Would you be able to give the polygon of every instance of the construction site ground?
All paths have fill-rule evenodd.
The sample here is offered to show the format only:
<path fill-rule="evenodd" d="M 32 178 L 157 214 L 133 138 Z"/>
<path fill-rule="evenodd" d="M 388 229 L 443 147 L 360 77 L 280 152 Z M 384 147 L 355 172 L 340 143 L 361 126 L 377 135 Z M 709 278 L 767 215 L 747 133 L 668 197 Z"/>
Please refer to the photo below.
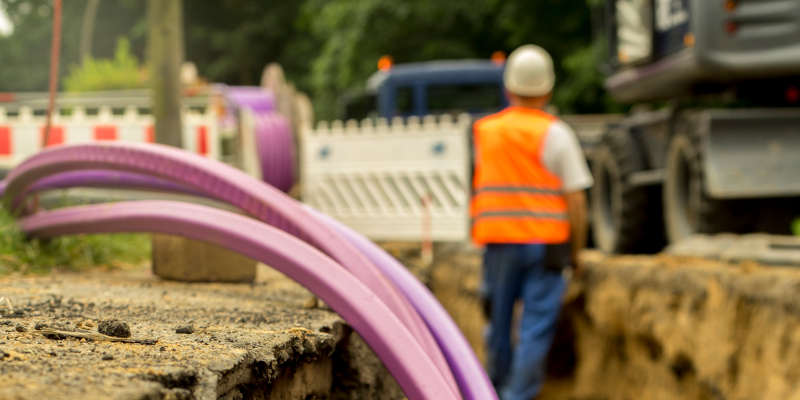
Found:
<path fill-rule="evenodd" d="M 364 342 L 346 326 L 339 316 L 315 301 L 308 291 L 274 270 L 260 265 L 256 283 L 186 283 L 162 280 L 152 275 L 147 264 L 129 271 L 99 271 L 79 273 L 55 273 L 44 276 L 7 276 L 0 279 L 0 296 L 10 299 L 10 303 L 3 300 L 0 315 L 0 398 L 19 399 L 307 399 L 404 399 L 399 388 Z M 101 322 L 113 319 L 125 322 L 130 329 L 131 339 L 141 339 L 145 343 L 124 343 L 65 336 L 42 335 L 36 328 L 76 331 L 78 335 L 95 335 Z"/>
<path fill-rule="evenodd" d="M 765 265 L 750 261 L 729 262 L 696 257 L 661 254 L 652 256 L 605 256 L 598 252 L 589 251 L 584 254 L 587 270 L 584 280 L 572 282 L 567 293 L 559 332 L 550 355 L 547 384 L 539 400 L 629 400 L 644 399 L 667 400 L 715 400 L 800 399 L 800 269 L 791 266 Z M 461 246 L 439 246 L 431 276 L 431 285 L 440 300 L 451 313 L 482 359 L 484 326 L 478 294 L 481 261 L 479 251 Z"/>
<path fill-rule="evenodd" d="M 144 265 L 134 269 L 0 278 L 0 295 L 12 302 L 0 301 L 0 398 L 39 399 L 103 398 L 120 399 L 403 399 L 403 395 L 369 348 L 335 315 L 297 284 L 273 270 L 260 265 L 257 281 L 244 284 L 188 283 L 160 280 Z M 793 267 L 767 266 L 750 261 L 733 262 L 674 255 L 608 257 L 592 251 L 583 254 L 588 266 L 585 279 L 571 283 L 557 339 L 550 356 L 549 379 L 539 400 L 727 399 L 800 399 L 800 297 L 800 271 Z M 457 322 L 482 361 L 485 357 L 482 338 L 485 326 L 479 296 L 481 251 L 464 245 L 436 245 L 433 265 L 426 266 L 420 261 L 418 244 L 387 243 L 383 245 L 428 285 Z M 123 320 L 129 325 L 132 339 L 151 340 L 144 343 L 120 343 L 82 338 L 52 338 L 33 331 L 44 323 L 50 328 L 94 332 L 103 320 Z"/>

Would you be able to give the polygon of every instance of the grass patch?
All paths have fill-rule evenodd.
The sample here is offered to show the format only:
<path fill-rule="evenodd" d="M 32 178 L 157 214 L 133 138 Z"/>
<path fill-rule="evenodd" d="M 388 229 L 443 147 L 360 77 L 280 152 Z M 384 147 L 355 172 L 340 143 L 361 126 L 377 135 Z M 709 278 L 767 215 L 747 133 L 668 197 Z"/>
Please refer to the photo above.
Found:
<path fill-rule="evenodd" d="M 140 263 L 150 258 L 151 250 L 150 236 L 145 234 L 102 234 L 65 236 L 47 240 L 27 239 L 7 210 L 0 208 L 0 275 L 16 272 L 29 273 L 46 273 L 55 269 L 80 270 L 96 267 L 121 268 L 131 264 Z"/>

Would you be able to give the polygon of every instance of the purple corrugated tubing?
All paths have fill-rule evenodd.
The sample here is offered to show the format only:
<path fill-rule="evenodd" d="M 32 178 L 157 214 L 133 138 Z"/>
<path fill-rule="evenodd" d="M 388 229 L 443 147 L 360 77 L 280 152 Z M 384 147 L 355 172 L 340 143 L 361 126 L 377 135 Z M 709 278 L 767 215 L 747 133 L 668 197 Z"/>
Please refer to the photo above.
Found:
<path fill-rule="evenodd" d="M 482 400 L 497 399 L 497 395 L 489 379 L 467 340 L 450 316 L 430 291 L 409 271 L 393 257 L 370 240 L 333 218 L 312 208 L 308 207 L 322 220 L 335 229 L 363 253 L 405 294 L 428 325 L 449 363 L 465 399 L 470 400 Z"/>
<path fill-rule="evenodd" d="M 275 100 L 272 92 L 259 87 L 243 87 L 229 86 L 224 89 L 227 98 L 237 106 L 249 108 L 256 114 L 275 111 Z"/>
<path fill-rule="evenodd" d="M 274 96 L 271 91 L 258 87 L 230 87 L 220 86 L 220 91 L 224 91 L 229 100 L 238 107 L 250 109 L 254 115 L 254 132 L 256 139 L 256 147 L 260 162 L 264 181 L 285 192 L 289 191 L 294 183 L 294 164 L 295 150 L 292 135 L 291 126 L 286 118 L 275 112 Z"/>
<path fill-rule="evenodd" d="M 154 232 L 179 235 L 219 245 L 268 264 L 300 283 L 328 304 L 358 332 L 382 360 L 408 397 L 416 399 L 456 399 L 460 398 L 406 327 L 370 289 L 330 258 L 302 241 L 261 222 L 226 211 L 186 203 L 163 201 L 137 201 L 118 203 L 75 207 L 39 213 L 23 219 L 20 223 L 26 232 L 44 237 L 52 237 L 66 234 L 132 232 Z"/>
<path fill-rule="evenodd" d="M 257 116 L 255 122 L 256 149 L 261 163 L 263 180 L 268 183 L 285 192 L 289 191 L 294 183 L 294 148 L 291 138 L 291 128 L 287 119 L 276 113 L 271 113 Z"/>
<path fill-rule="evenodd" d="M 169 181 L 139 174 L 117 171 L 95 170 L 72 171 L 50 176 L 37 181 L 29 190 L 29 192 L 37 192 L 75 187 L 85 187 L 151 190 L 169 192 L 178 192 L 198 196 L 206 196 L 203 192 L 191 189 L 179 184 Z M 0 188 L 0 198 L 5 190 L 5 180 Z"/>
<path fill-rule="evenodd" d="M 335 229 L 372 261 L 404 294 L 420 314 L 434 336 L 443 352 L 465 398 L 469 400 L 496 399 L 497 397 L 489 380 L 466 339 L 446 311 L 426 287 L 419 282 L 407 269 L 394 258 L 372 242 L 343 224 L 311 207 L 306 207 L 327 224 Z M 45 179 L 57 182 L 59 187 L 70 187 L 85 180 L 75 176 L 81 172 L 57 174 Z M 156 177 L 139 175 L 136 182 L 151 181 L 153 186 L 162 186 L 169 182 Z M 108 181 L 97 174 L 91 174 L 101 181 Z M 178 191 L 189 190 L 181 185 L 177 185 Z M 114 175 L 115 171 L 96 171 Z M 90 173 L 95 171 L 85 171 Z"/>
<path fill-rule="evenodd" d="M 118 142 L 60 146 L 43 151 L 31 157 L 10 172 L 6 180 L 8 184 L 4 198 L 5 208 L 14 211 L 32 184 L 42 178 L 67 171 L 109 169 L 162 177 L 193 189 L 205 192 L 209 196 L 236 206 L 256 218 L 285 231 L 318 248 L 342 264 L 379 295 L 382 299 L 412 331 L 437 365 L 444 372 L 454 388 L 457 386 L 443 354 L 425 323 L 403 294 L 399 292 L 369 260 L 337 232 L 320 221 L 297 202 L 276 189 L 229 165 L 172 147 L 154 144 Z"/>

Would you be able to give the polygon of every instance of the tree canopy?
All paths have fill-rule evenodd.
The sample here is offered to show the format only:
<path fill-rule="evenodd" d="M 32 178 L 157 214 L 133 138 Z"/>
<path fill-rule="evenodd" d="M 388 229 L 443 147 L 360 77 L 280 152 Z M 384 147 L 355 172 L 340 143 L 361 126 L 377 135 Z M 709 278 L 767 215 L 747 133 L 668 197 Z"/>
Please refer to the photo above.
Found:
<path fill-rule="evenodd" d="M 377 70 L 377 61 L 383 54 L 391 55 L 397 63 L 442 59 L 487 58 L 497 50 L 509 53 L 522 44 L 534 43 L 546 48 L 555 60 L 558 78 L 555 103 L 563 112 L 604 112 L 611 105 L 601 88 L 602 76 L 597 69 L 591 34 L 591 14 L 586 0 L 463 0 L 455 2 L 444 0 L 311 0 L 285 1 L 235 0 L 183 0 L 186 59 L 195 63 L 200 73 L 211 81 L 239 85 L 257 85 L 263 68 L 268 62 L 278 62 L 284 67 L 288 79 L 310 95 L 321 118 L 332 118 L 335 99 L 347 89 L 363 86 L 367 78 Z M 51 28 L 51 6 L 49 0 L 0 0 L 0 8 L 6 11 L 14 25 L 13 34 L 0 38 L 0 91 L 46 90 Z M 122 37 L 129 41 L 132 54 L 143 60 L 146 35 L 145 0 L 106 0 L 99 3 L 91 47 L 93 59 L 113 59 L 117 41 Z M 71 0 L 64 3 L 61 62 L 62 78 L 78 64 L 82 21 L 87 0 Z"/>

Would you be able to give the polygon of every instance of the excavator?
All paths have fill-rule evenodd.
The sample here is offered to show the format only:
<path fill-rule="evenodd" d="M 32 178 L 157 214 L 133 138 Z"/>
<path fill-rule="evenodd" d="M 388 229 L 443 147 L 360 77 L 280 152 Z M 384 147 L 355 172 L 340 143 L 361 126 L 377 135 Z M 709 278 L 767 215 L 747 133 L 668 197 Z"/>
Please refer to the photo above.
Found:
<path fill-rule="evenodd" d="M 590 212 L 594 244 L 607 253 L 649 253 L 697 234 L 762 232 L 789 234 L 791 221 L 800 214 L 800 15 L 799 0 L 607 0 L 596 7 L 598 35 L 607 50 L 601 65 L 608 75 L 604 87 L 615 100 L 632 105 L 631 112 L 619 122 L 607 125 L 590 162 L 595 184 L 590 193 Z"/>

